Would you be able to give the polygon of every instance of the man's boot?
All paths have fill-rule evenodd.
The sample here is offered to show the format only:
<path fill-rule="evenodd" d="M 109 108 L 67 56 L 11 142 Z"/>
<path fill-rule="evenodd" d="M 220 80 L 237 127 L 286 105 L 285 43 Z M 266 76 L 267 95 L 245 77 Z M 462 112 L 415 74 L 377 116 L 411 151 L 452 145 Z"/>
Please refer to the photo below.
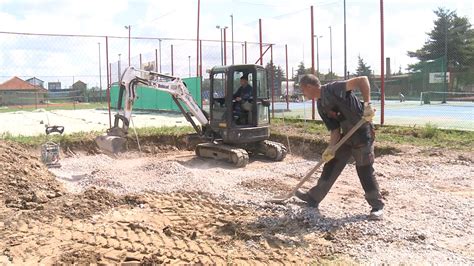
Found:
<path fill-rule="evenodd" d="M 369 220 L 382 220 L 383 218 L 383 209 L 379 209 L 373 208 L 370 213 L 368 217 Z"/>
<path fill-rule="evenodd" d="M 295 193 L 295 196 L 299 199 L 306 202 L 309 208 L 310 207 L 316 208 L 318 207 L 318 203 L 307 193 L 303 192 L 299 190 L 298 189 Z"/>

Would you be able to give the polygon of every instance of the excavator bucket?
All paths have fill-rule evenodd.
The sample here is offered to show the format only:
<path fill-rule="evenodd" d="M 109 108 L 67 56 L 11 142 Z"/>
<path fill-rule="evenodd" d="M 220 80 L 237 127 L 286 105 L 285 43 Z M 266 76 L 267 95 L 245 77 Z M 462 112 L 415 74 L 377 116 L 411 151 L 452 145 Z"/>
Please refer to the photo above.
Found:
<path fill-rule="evenodd" d="M 117 136 L 112 136 L 105 134 L 100 136 L 96 137 L 95 141 L 99 148 L 101 150 L 107 153 L 112 154 L 116 154 L 124 151 L 125 149 L 126 138 Z"/>

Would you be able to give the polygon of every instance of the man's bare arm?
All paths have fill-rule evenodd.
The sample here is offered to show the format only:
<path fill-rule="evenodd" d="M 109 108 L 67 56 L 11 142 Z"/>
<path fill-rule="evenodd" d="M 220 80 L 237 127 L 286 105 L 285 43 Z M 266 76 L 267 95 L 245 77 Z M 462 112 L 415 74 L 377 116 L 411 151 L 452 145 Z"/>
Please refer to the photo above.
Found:
<path fill-rule="evenodd" d="M 369 103 L 371 99 L 370 96 L 370 86 L 368 78 L 365 76 L 359 76 L 361 77 L 357 77 L 349 79 L 346 84 L 346 91 L 355 90 L 357 87 L 361 92 L 363 99 L 364 102 Z"/>

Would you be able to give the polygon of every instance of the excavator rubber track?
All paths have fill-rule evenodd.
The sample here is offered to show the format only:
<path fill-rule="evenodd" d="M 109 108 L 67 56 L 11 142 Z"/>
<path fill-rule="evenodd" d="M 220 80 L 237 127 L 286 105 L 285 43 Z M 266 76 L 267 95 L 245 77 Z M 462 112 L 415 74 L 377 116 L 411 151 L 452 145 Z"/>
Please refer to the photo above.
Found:
<path fill-rule="evenodd" d="M 281 161 L 286 157 L 287 153 L 287 148 L 282 144 L 277 142 L 266 140 L 259 142 L 258 152 L 261 153 L 268 158 L 274 161 Z"/>
<path fill-rule="evenodd" d="M 233 147 L 225 144 L 207 143 L 197 144 L 195 151 L 196 155 L 200 157 L 213 158 L 219 160 L 224 160 L 231 163 L 237 167 L 244 167 L 248 164 L 249 160 L 249 156 L 246 150 L 241 148 Z"/>

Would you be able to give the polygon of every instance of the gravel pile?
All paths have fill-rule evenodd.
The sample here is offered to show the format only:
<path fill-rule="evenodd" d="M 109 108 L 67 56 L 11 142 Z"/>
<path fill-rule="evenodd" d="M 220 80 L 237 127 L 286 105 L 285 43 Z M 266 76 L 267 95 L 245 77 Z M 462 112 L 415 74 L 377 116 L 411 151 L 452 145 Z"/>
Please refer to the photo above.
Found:
<path fill-rule="evenodd" d="M 245 174 L 239 173 L 240 169 L 234 169 L 221 162 L 216 166 L 203 159 L 195 159 L 190 162 L 172 159 L 162 159 L 155 157 L 129 157 L 114 159 L 104 155 L 76 157 L 63 159 L 61 168 L 51 170 L 65 185 L 70 191 L 79 193 L 91 186 L 108 189 L 119 194 L 126 194 L 150 191 L 165 193 L 183 191 L 208 193 L 218 197 L 226 197 L 240 202 L 249 193 L 257 195 L 258 193 L 254 191 L 245 190 L 236 184 L 259 177 L 260 173 L 253 171 L 245 172 Z"/>

